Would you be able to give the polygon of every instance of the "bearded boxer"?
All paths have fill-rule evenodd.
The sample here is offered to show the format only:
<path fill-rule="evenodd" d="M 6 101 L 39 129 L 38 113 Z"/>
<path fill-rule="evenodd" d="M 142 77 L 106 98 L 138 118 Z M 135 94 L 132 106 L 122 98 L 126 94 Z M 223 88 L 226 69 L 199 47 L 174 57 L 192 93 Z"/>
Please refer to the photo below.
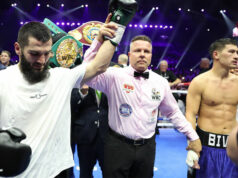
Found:
<path fill-rule="evenodd" d="M 203 145 L 199 160 L 198 159 L 199 155 L 193 154 L 192 151 L 188 151 L 187 162 L 189 166 L 198 169 L 194 173 L 195 177 L 200 178 L 213 178 L 222 177 L 231 178 L 238 177 L 238 168 L 230 159 L 226 154 L 227 138 L 234 126 L 236 126 L 236 115 L 238 100 L 238 77 L 228 71 L 237 68 L 238 60 L 238 49 L 236 40 L 225 38 L 224 39 L 220 39 L 211 44 L 209 50 L 210 55 L 213 60 L 213 66 L 208 72 L 201 74 L 192 80 L 188 90 L 186 108 L 186 117 L 196 130 Z M 189 173 L 188 177 L 192 175 Z M 196 116 L 198 117 L 196 121 Z"/>
<path fill-rule="evenodd" d="M 13 127 L 19 128 L 28 136 L 21 142 L 30 146 L 32 150 L 32 154 L 30 163 L 26 170 L 17 177 L 28 178 L 51 178 L 55 177 L 62 171 L 73 166 L 74 163 L 70 146 L 70 95 L 74 85 L 81 86 L 87 81 L 97 75 L 105 71 L 109 64 L 115 50 L 115 47 L 110 40 L 104 40 L 103 36 L 107 36 L 111 38 L 115 37 L 116 24 L 108 23 L 111 17 L 110 14 L 105 23 L 100 30 L 97 40 L 102 43 L 102 45 L 93 61 L 88 64 L 83 64 L 71 69 L 59 67 L 48 69 L 49 58 L 53 56 L 52 51 L 52 39 L 50 30 L 43 24 L 39 22 L 30 22 L 22 26 L 19 31 L 17 41 L 14 45 L 16 54 L 19 56 L 20 61 L 18 65 L 10 66 L 5 70 L 1 71 L 0 80 L 0 128 Z"/>

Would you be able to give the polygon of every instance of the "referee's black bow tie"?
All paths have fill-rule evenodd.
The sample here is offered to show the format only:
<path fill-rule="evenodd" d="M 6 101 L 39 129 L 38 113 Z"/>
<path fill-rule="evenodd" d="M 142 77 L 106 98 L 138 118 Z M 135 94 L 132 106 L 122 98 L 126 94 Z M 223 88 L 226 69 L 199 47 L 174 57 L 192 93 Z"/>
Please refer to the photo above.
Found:
<path fill-rule="evenodd" d="M 140 76 L 145 78 L 146 79 L 150 78 L 149 77 L 149 72 L 140 73 L 135 71 L 134 73 L 134 77 L 140 77 Z"/>

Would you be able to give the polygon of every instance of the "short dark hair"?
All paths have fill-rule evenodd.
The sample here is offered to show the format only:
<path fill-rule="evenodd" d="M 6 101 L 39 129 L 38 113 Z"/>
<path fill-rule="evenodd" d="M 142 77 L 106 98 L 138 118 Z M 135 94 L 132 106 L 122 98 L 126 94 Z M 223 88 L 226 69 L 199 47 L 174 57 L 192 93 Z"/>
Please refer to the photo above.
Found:
<path fill-rule="evenodd" d="M 136 41 L 140 40 L 150 42 L 148 43 L 152 44 L 152 42 L 150 38 L 148 36 L 144 35 L 137 35 L 139 36 L 135 36 L 131 41 L 131 43 L 135 41 Z"/>
<path fill-rule="evenodd" d="M 52 36 L 50 31 L 45 25 L 40 22 L 29 22 L 21 27 L 18 33 L 18 36 L 17 41 L 19 44 L 21 48 L 23 48 L 28 45 L 29 40 L 29 36 L 30 37 L 36 38 L 39 41 L 44 42 L 42 43 L 48 42 L 51 38 L 52 40 Z"/>
<path fill-rule="evenodd" d="M 11 53 L 9 51 L 5 50 L 4 50 L 0 53 L 2 54 L 3 53 L 7 53 L 10 59 L 11 57 Z"/>
<path fill-rule="evenodd" d="M 213 57 L 213 53 L 215 50 L 219 50 L 219 51 L 224 49 L 226 45 L 231 45 L 229 44 L 237 46 L 237 41 L 235 39 L 229 38 L 222 38 L 220 39 L 219 39 L 212 43 L 209 48 L 209 53 L 212 59 Z"/>

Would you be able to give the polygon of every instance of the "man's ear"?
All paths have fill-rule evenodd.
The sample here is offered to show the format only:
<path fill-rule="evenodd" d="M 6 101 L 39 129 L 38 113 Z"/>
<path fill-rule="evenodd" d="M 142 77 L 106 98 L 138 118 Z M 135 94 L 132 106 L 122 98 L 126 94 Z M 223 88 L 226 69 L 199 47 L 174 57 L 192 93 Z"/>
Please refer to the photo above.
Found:
<path fill-rule="evenodd" d="M 18 42 L 15 42 L 14 45 L 15 51 L 18 56 L 22 55 L 21 54 L 21 50 L 20 46 Z"/>
<path fill-rule="evenodd" d="M 129 51 L 128 53 L 128 57 L 130 57 L 131 53 Z"/>
<path fill-rule="evenodd" d="M 219 55 L 218 51 L 214 50 L 216 51 L 213 51 L 212 55 L 213 59 L 219 59 Z"/>

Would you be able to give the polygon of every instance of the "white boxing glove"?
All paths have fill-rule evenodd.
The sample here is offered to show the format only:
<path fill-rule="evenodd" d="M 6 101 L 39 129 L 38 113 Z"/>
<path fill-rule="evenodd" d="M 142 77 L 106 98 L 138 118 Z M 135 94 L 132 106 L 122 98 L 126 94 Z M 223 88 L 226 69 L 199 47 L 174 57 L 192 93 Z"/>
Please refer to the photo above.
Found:
<path fill-rule="evenodd" d="M 197 153 L 192 150 L 189 150 L 187 154 L 186 163 L 189 167 L 193 167 L 194 165 L 194 161 L 198 161 L 199 157 L 198 157 Z"/>

